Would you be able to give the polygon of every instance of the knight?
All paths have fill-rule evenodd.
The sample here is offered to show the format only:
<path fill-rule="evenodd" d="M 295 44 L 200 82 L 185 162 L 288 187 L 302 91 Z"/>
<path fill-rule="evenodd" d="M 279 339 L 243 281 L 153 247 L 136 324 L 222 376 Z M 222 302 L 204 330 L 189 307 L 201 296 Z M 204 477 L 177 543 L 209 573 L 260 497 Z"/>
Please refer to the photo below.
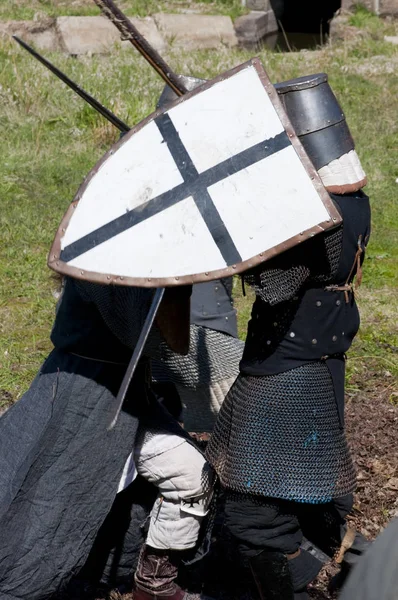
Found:
<path fill-rule="evenodd" d="M 280 83 L 275 86 L 293 127 L 343 219 L 342 224 L 307 240 L 245 273 L 244 281 L 253 287 L 256 294 L 238 378 L 224 401 L 206 455 L 227 491 L 225 511 L 226 527 L 237 543 L 241 556 L 250 569 L 259 597 L 279 600 L 308 599 L 307 586 L 316 576 L 323 564 L 319 554 L 336 555 L 346 568 L 366 544 L 365 539 L 346 530 L 345 517 L 352 507 L 355 484 L 355 471 L 344 433 L 344 382 L 346 354 L 359 328 L 359 315 L 354 292 L 354 279 L 360 285 L 365 249 L 370 236 L 370 213 L 369 200 L 362 190 L 366 179 L 343 113 L 324 74 L 317 74 Z M 344 538 L 346 553 L 339 551 Z"/>
<path fill-rule="evenodd" d="M 137 568 L 135 599 L 147 599 L 160 596 L 172 599 L 188 597 L 176 584 L 179 564 L 186 551 L 194 547 L 211 498 L 213 481 L 212 473 L 204 458 L 177 423 L 161 408 L 151 387 L 150 359 L 158 357 L 158 349 L 162 339 L 162 324 L 167 318 L 167 307 L 176 304 L 180 309 L 190 297 L 190 286 L 169 290 L 158 314 L 157 325 L 150 334 L 122 410 L 114 428 L 109 428 L 117 394 L 133 348 L 136 344 L 153 296 L 153 290 L 139 288 L 97 284 L 66 277 L 51 336 L 54 347 L 26 394 L 0 418 L 1 449 L 0 454 L 0 576 L 2 600 L 42 600 L 64 588 L 72 576 L 81 570 L 98 542 L 98 537 L 114 506 L 123 497 L 127 503 L 121 537 L 114 552 L 113 572 L 124 553 L 128 556 L 130 576 L 137 564 L 139 546 L 144 541 Z M 131 486 L 137 474 L 158 489 L 158 496 L 153 507 L 146 539 L 142 539 L 143 512 L 136 512 Z M 173 350 L 182 350 L 176 339 L 184 340 L 182 324 L 177 322 Z"/>

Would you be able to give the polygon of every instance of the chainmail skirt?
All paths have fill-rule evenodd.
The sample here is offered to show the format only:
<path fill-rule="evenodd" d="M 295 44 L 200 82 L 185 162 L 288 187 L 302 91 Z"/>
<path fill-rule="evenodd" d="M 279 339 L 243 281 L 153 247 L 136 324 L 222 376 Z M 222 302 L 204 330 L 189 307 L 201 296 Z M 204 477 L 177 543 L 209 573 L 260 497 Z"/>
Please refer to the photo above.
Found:
<path fill-rule="evenodd" d="M 325 363 L 315 362 L 279 374 L 260 377 L 240 375 L 232 387 L 223 404 L 207 449 L 207 458 L 215 469 L 224 487 L 240 492 L 309 503 L 322 503 L 350 493 L 355 490 L 355 471 L 339 417 L 332 378 Z"/>
<path fill-rule="evenodd" d="M 227 334 L 204 327 L 191 324 L 190 329 L 190 347 L 187 355 L 181 355 L 173 352 L 163 343 L 162 348 L 162 359 L 152 361 L 152 377 L 157 382 L 171 382 L 193 390 L 237 376 L 239 371 L 239 363 L 242 357 L 244 342 Z"/>

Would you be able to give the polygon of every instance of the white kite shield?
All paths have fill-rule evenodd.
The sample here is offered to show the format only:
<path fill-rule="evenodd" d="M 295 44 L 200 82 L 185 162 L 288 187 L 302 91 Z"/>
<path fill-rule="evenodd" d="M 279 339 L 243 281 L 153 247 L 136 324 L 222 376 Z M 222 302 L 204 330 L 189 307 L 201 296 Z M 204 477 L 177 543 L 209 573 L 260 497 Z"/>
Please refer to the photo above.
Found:
<path fill-rule="evenodd" d="M 242 272 L 340 222 L 341 218 L 298 139 L 259 60 L 255 58 L 205 84 L 151 115 L 135 127 L 110 149 L 86 177 L 59 228 L 49 258 L 49 266 L 60 273 L 95 282 L 148 287 L 156 287 L 195 283 Z"/>

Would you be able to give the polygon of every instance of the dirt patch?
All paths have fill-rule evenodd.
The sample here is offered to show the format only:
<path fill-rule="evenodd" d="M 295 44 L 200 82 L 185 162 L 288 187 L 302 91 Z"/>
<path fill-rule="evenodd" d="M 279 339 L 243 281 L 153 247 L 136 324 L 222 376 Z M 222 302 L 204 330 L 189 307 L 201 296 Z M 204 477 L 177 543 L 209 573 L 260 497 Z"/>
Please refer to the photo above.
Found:
<path fill-rule="evenodd" d="M 6 390 L 2 389 L 0 389 L 0 416 L 2 415 L 13 402 L 13 398 L 11 393 Z"/>
<path fill-rule="evenodd" d="M 375 376 L 366 381 L 351 381 L 362 389 L 346 399 L 346 430 L 358 472 L 358 485 L 353 512 L 349 519 L 352 525 L 369 539 L 375 538 L 389 521 L 398 514 L 398 422 L 397 381 L 387 375 L 383 378 Z M 323 570 L 310 591 L 311 598 L 315 600 L 330 600 L 336 597 L 328 593 L 327 586 L 330 577 L 336 573 L 336 569 L 331 565 Z"/>

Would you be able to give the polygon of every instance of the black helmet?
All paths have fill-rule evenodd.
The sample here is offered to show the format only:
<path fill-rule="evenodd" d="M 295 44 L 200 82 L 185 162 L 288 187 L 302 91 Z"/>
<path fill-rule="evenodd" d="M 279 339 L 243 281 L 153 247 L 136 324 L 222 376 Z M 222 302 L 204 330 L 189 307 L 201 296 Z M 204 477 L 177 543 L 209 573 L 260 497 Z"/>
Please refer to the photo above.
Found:
<path fill-rule="evenodd" d="M 324 185 L 328 191 L 339 193 L 346 193 L 358 190 L 366 184 L 366 177 L 358 157 L 355 151 L 355 145 L 342 110 L 328 82 L 328 76 L 324 73 L 318 73 L 275 84 L 275 88 L 294 129 L 320 176 Z"/>

